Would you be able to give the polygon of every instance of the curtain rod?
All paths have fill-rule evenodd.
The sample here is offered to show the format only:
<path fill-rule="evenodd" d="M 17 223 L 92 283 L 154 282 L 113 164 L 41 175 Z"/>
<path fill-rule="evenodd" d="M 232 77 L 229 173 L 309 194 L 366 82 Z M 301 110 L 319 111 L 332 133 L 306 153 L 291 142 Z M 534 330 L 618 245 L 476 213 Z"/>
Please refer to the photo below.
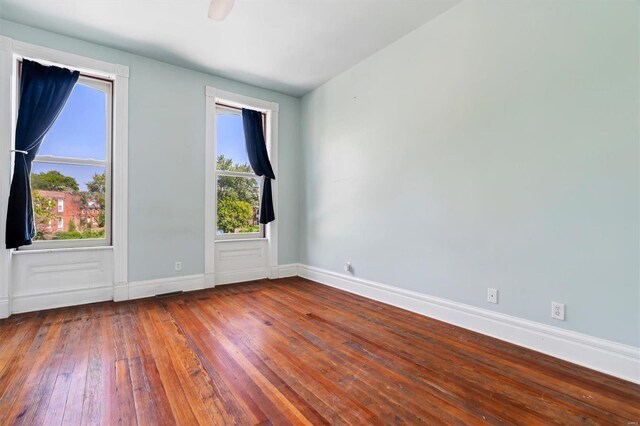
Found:
<path fill-rule="evenodd" d="M 217 102 L 216 100 L 216 106 L 220 106 L 225 108 L 234 109 L 232 110 L 242 111 L 243 108 L 222 103 L 223 102 Z M 265 112 L 259 111 L 264 117 L 266 115 Z"/>
<path fill-rule="evenodd" d="M 219 102 L 216 102 L 216 105 L 240 111 L 242 111 L 242 108 L 240 107 L 230 105 Z"/>

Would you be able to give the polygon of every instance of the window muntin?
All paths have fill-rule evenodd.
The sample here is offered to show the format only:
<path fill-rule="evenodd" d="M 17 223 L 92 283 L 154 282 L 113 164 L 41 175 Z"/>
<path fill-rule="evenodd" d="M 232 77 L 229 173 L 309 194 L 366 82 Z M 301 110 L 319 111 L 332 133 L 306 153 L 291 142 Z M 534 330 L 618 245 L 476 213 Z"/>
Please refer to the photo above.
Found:
<path fill-rule="evenodd" d="M 251 238 L 259 238 L 264 236 L 264 226 L 259 223 L 259 212 L 262 190 L 262 180 L 255 175 L 250 165 L 246 151 L 241 113 L 239 109 L 226 107 L 218 104 L 216 108 L 216 168 L 215 172 L 216 186 L 216 239 Z"/>
<path fill-rule="evenodd" d="M 37 233 L 32 248 L 52 248 L 109 245 L 111 240 L 111 167 L 112 81 L 81 75 L 65 107 L 48 133 L 32 165 L 31 182 Z M 65 229 L 51 226 L 52 219 L 64 225 Z M 91 215 L 82 214 L 82 210 L 92 209 L 99 212 Z"/>

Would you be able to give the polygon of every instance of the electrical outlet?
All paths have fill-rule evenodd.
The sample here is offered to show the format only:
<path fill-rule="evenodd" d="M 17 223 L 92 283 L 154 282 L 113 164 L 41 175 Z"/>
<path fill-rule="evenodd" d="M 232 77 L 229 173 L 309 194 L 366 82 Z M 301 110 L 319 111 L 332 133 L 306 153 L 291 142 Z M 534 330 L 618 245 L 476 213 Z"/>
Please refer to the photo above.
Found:
<path fill-rule="evenodd" d="M 352 272 L 352 266 L 351 262 L 345 262 L 344 268 L 345 272 Z"/>
<path fill-rule="evenodd" d="M 498 302 L 498 289 L 492 288 L 488 288 L 487 291 L 487 301 L 491 303 L 497 304 Z"/>
<path fill-rule="evenodd" d="M 182 262 L 178 261 L 176 262 L 175 263 L 175 271 L 181 271 L 182 269 Z"/>
<path fill-rule="evenodd" d="M 555 319 L 564 321 L 565 319 L 565 304 L 556 302 L 552 302 L 552 308 L 551 317 Z"/>

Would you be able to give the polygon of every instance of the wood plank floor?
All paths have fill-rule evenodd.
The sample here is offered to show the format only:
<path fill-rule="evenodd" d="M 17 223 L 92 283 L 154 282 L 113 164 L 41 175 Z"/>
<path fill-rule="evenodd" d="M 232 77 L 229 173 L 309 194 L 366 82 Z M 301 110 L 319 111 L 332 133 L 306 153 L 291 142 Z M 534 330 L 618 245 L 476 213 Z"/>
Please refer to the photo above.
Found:
<path fill-rule="evenodd" d="M 299 278 L 290 278 L 221 287 L 162 299 L 149 299 L 118 303 L 111 302 L 18 315 L 0 321 L 0 424 L 38 425 L 79 424 L 207 424 L 274 425 L 297 424 L 636 424 L 640 419 L 640 390 L 639 386 L 459 328 Z"/>

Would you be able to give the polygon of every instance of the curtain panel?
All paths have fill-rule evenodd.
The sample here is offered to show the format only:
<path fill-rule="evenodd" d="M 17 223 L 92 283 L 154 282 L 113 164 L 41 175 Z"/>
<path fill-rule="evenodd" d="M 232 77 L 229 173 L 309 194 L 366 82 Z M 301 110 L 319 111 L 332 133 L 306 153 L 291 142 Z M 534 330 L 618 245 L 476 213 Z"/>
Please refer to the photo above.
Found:
<path fill-rule="evenodd" d="M 263 128 L 263 118 L 260 112 L 248 109 L 242 109 L 242 116 L 246 147 L 250 164 L 255 174 L 259 176 L 263 177 L 263 191 L 261 199 L 260 216 L 259 223 L 266 224 L 275 220 L 271 182 L 275 177 L 268 155 Z"/>
<path fill-rule="evenodd" d="M 14 168 L 10 191 L 6 230 L 6 247 L 10 249 L 31 244 L 36 234 L 32 201 L 30 178 L 32 163 L 46 135 L 63 109 L 79 77 L 79 72 L 54 66 L 46 66 L 24 59 L 22 63 L 18 117 L 16 126 Z"/>

